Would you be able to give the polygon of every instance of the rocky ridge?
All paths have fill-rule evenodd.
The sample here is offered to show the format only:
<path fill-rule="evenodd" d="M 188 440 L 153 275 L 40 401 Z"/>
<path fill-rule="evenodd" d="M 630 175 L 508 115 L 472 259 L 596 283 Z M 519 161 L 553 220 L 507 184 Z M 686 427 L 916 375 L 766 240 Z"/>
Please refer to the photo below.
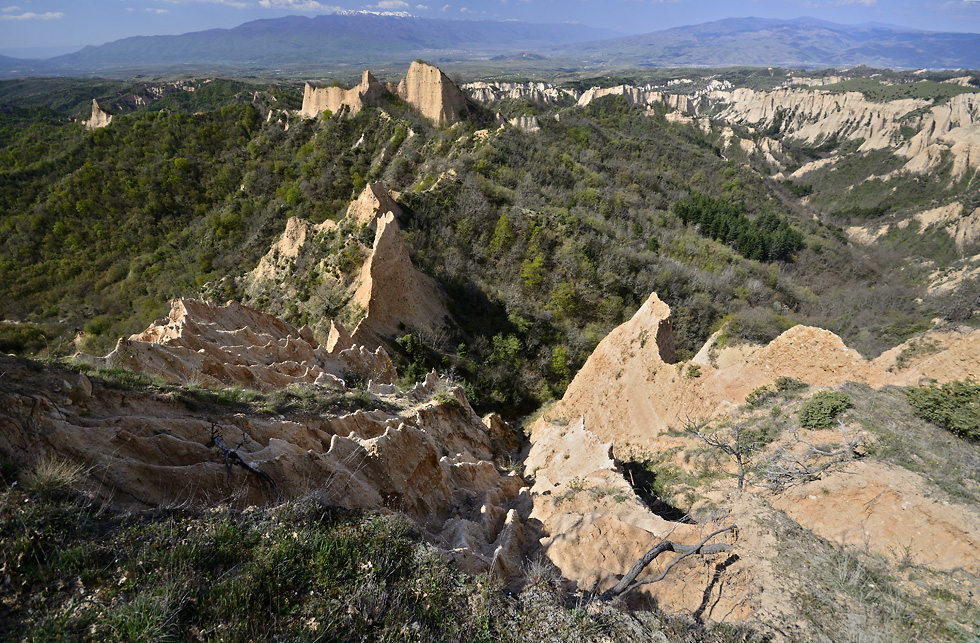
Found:
<path fill-rule="evenodd" d="M 921 174 L 935 168 L 945 150 L 954 157 L 953 176 L 960 179 L 966 172 L 980 168 L 980 96 L 970 93 L 957 95 L 937 106 L 925 99 L 906 99 L 883 102 L 870 101 L 857 91 L 835 94 L 823 90 L 788 88 L 766 91 L 739 88 L 732 91 L 711 91 L 707 97 L 718 109 L 717 118 L 761 131 L 776 128 L 784 136 L 814 145 L 835 137 L 840 141 L 861 141 L 858 152 L 888 149 L 907 159 L 904 171 Z M 906 142 L 902 127 L 911 129 L 916 133 Z"/>
<path fill-rule="evenodd" d="M 269 297 L 288 299 L 296 294 L 296 281 L 322 280 L 337 288 L 349 314 L 347 319 L 355 319 L 352 343 L 376 346 L 390 342 L 394 336 L 404 334 L 410 330 L 438 330 L 444 326 L 449 316 L 444 295 L 434 281 L 414 268 L 395 218 L 402 213 L 395 195 L 379 182 L 369 184 L 349 206 L 345 217 L 336 222 L 329 220 L 315 226 L 295 217 L 290 218 L 283 233 L 253 270 L 241 279 L 249 301 L 258 302 Z M 364 260 L 352 275 L 339 274 L 334 266 L 327 265 L 330 258 L 322 255 L 314 239 L 325 235 L 345 236 L 344 247 L 352 246 L 364 253 Z M 360 230 L 365 227 L 376 229 L 372 248 L 361 248 Z M 330 321 L 325 319 L 316 324 L 318 331 L 327 332 Z M 297 273 L 297 266 L 302 263 L 309 272 Z M 337 319 L 334 326 L 342 326 Z M 302 310 L 313 315 L 313 310 Z"/>
<path fill-rule="evenodd" d="M 665 104 L 671 109 L 687 115 L 695 115 L 695 110 L 691 99 L 687 96 L 679 94 L 673 94 L 657 91 L 647 87 L 637 87 L 629 85 L 619 85 L 614 87 L 604 88 L 594 87 L 584 92 L 579 98 L 577 103 L 579 107 L 588 105 L 594 100 L 608 96 L 623 96 L 630 105 L 641 105 L 649 107 L 658 103 Z"/>
<path fill-rule="evenodd" d="M 875 387 L 915 384 L 924 379 L 948 380 L 980 377 L 980 330 L 959 332 L 935 352 L 915 358 L 898 371 L 887 370 L 894 365 L 894 355 L 888 354 L 870 362 L 829 331 L 797 324 L 765 346 L 742 346 L 736 359 L 721 359 L 714 365 L 706 357 L 713 341 L 691 362 L 675 363 L 669 308 L 654 293 L 632 318 L 603 339 L 572 381 L 553 412 L 564 417 L 587 416 L 589 428 L 600 440 L 649 446 L 670 429 L 682 427 L 686 420 L 713 418 L 737 408 L 755 388 L 773 385 L 778 376 L 790 377 L 813 386 L 828 387 L 852 381 Z"/>
<path fill-rule="evenodd" d="M 631 320 L 611 332 L 599 345 L 567 389 L 565 397 L 534 424 L 526 470 L 532 478 L 533 517 L 543 524 L 542 552 L 582 589 L 601 592 L 611 587 L 648 548 L 663 539 L 690 544 L 727 525 L 738 524 L 736 535 L 720 535 L 737 553 L 738 563 L 726 553 L 685 561 L 671 571 L 681 582 L 650 584 L 639 589 L 664 609 L 699 614 L 711 619 L 754 620 L 770 624 L 778 631 L 805 627 L 795 595 L 807 591 L 790 576 L 778 571 L 780 556 L 790 555 L 793 529 L 803 528 L 844 548 L 867 548 L 888 560 L 902 554 L 909 563 L 954 572 L 973 584 L 978 569 L 973 561 L 980 550 L 980 517 L 975 508 L 944 498 L 925 476 L 874 460 L 842 460 L 828 473 L 778 494 L 763 486 L 736 492 L 730 477 L 707 490 L 710 506 L 724 506 L 696 524 L 670 521 L 654 513 L 637 498 L 621 464 L 638 453 L 661 454 L 681 470 L 705 448 L 696 437 L 673 430 L 736 415 L 750 392 L 773 383 L 778 376 L 791 377 L 819 389 L 857 381 L 874 387 L 977 377 L 980 367 L 980 330 L 937 330 L 868 362 L 827 330 L 796 326 L 766 346 L 716 349 L 711 341 L 693 362 L 675 364 L 669 308 L 654 293 Z M 790 452 L 798 462 L 814 456 L 804 445 L 840 443 L 841 431 L 815 431 L 805 434 L 806 443 L 785 435 L 753 457 L 763 462 Z M 639 580 L 657 577 L 677 556 L 671 555 L 641 573 Z M 844 426 L 844 437 L 857 444 L 866 437 L 858 426 Z M 925 341 L 933 350 L 905 352 Z M 733 476 L 733 464 L 715 463 Z M 785 510 L 792 522 L 776 517 Z M 822 455 L 825 471 L 833 462 Z"/>
<path fill-rule="evenodd" d="M 560 88 L 544 82 L 510 83 L 506 82 L 475 82 L 462 85 L 461 89 L 477 102 L 490 103 L 505 99 L 524 100 L 548 106 L 556 105 L 564 101 L 578 101 L 581 93 L 571 89 Z"/>

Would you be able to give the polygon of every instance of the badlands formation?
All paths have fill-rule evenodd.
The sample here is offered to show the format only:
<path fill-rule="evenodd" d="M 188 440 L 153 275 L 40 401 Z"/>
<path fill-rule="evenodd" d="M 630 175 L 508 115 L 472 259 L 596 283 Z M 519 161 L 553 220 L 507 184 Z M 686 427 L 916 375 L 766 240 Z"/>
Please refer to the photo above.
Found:
<path fill-rule="evenodd" d="M 767 92 L 740 88 L 732 91 L 717 91 L 708 93 L 708 99 L 718 107 L 717 119 L 762 130 L 775 126 L 782 135 L 813 145 L 837 136 L 840 141 L 861 141 L 858 151 L 890 149 L 908 160 L 903 170 L 920 175 L 934 169 L 942 159 L 943 152 L 953 155 L 953 178 L 959 178 L 980 166 L 980 94 L 960 94 L 937 106 L 925 99 L 908 99 L 879 102 L 868 100 L 859 91 L 835 94 L 817 89 L 786 88 Z M 906 142 L 902 133 L 903 126 L 917 132 Z"/>
<path fill-rule="evenodd" d="M 435 125 L 450 126 L 461 121 L 461 115 L 468 107 L 468 100 L 453 81 L 437 68 L 417 60 L 411 64 L 406 76 L 398 84 L 381 85 L 368 70 L 364 72 L 360 83 L 350 90 L 334 87 L 317 88 L 306 82 L 301 113 L 304 117 L 312 118 L 325 111 L 335 113 L 346 107 L 354 115 L 367 105 L 379 105 L 384 97 L 390 93 L 396 95 L 418 110 L 424 117 Z"/>

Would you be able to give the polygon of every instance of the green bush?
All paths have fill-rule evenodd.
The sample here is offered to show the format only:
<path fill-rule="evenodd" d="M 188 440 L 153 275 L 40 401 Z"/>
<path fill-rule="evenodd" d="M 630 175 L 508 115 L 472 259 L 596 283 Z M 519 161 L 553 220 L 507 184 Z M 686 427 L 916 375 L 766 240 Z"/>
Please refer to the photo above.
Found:
<path fill-rule="evenodd" d="M 980 441 L 980 384 L 971 378 L 961 381 L 953 381 L 940 385 L 933 384 L 923 387 L 911 387 L 906 390 L 906 398 L 918 416 L 963 437 Z"/>
<path fill-rule="evenodd" d="M 755 389 L 746 396 L 745 403 L 748 406 L 753 408 L 761 405 L 772 399 L 777 395 L 777 391 L 771 387 L 767 386 L 763 386 Z"/>
<path fill-rule="evenodd" d="M 843 393 L 832 391 L 820 391 L 804 404 L 799 411 L 799 419 L 802 427 L 815 429 L 828 428 L 832 426 L 836 418 L 845 410 L 853 406 L 851 398 Z"/>
<path fill-rule="evenodd" d="M 809 386 L 806 383 L 791 377 L 785 376 L 778 376 L 775 382 L 776 390 L 785 393 L 805 390 Z"/>

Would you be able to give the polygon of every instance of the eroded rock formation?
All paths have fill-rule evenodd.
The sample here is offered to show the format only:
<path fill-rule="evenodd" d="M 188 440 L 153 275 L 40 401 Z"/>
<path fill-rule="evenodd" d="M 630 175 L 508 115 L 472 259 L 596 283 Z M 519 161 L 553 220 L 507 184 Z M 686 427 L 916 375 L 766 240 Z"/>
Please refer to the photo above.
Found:
<path fill-rule="evenodd" d="M 290 384 L 316 384 L 344 389 L 344 376 L 352 372 L 367 381 L 392 382 L 396 376 L 395 369 L 383 348 L 370 351 L 363 346 L 355 345 L 331 352 L 318 344 L 309 328 L 298 329 L 272 316 L 234 302 L 222 307 L 198 300 L 174 299 L 169 317 L 154 323 L 141 333 L 119 340 L 115 349 L 103 358 L 84 356 L 92 364 L 123 368 L 173 382 L 183 382 L 214 386 L 239 386 L 266 391 L 284 387 Z"/>
<path fill-rule="evenodd" d="M 301 113 L 304 117 L 312 118 L 326 111 L 337 113 L 343 107 L 347 107 L 352 115 L 358 113 L 364 106 L 377 104 L 386 92 L 385 87 L 368 71 L 363 71 L 361 83 L 348 90 L 335 86 L 319 88 L 315 87 L 309 83 L 305 83 L 303 103 Z"/>
<path fill-rule="evenodd" d="M 349 205 L 346 216 L 360 225 L 370 224 L 374 225 L 379 217 L 390 212 L 400 217 L 402 211 L 391 192 L 381 182 L 369 183 L 354 202 Z"/>
<path fill-rule="evenodd" d="M 544 82 L 510 83 L 506 82 L 476 82 L 463 85 L 461 89 L 469 94 L 473 100 L 483 103 L 490 103 L 505 99 L 524 100 L 548 106 L 557 104 L 563 100 L 576 101 L 580 98 L 580 93 L 574 90 L 559 88 Z"/>
<path fill-rule="evenodd" d="M 772 386 L 779 376 L 791 377 L 814 386 L 829 387 L 852 381 L 874 386 L 915 384 L 924 377 L 944 381 L 980 376 L 980 330 L 965 331 L 936 348 L 935 352 L 915 356 L 900 370 L 888 370 L 894 363 L 894 356 L 871 363 L 856 351 L 847 347 L 837 335 L 822 329 L 799 325 L 789 329 L 766 346 L 740 347 L 737 357 L 719 362 L 708 359 L 709 348 L 690 362 L 675 364 L 669 309 L 654 293 L 629 321 L 611 332 L 599 345 L 572 381 L 554 413 L 569 418 L 585 415 L 590 429 L 600 440 L 648 446 L 670 428 L 681 428 L 688 420 L 713 418 L 741 405 L 749 393 L 762 386 Z"/>
<path fill-rule="evenodd" d="M 443 293 L 433 279 L 417 271 L 412 264 L 393 213 L 389 212 L 378 219 L 373 250 L 361 269 L 358 288 L 353 297 L 352 302 L 363 309 L 366 314 L 352 334 L 355 342 L 373 345 L 411 329 L 440 329 L 448 316 Z"/>
<path fill-rule="evenodd" d="M 490 434 L 459 392 L 439 382 L 451 404 L 428 400 L 395 414 L 379 410 L 342 415 L 312 415 L 289 419 L 239 414 L 209 414 L 190 410 L 171 398 L 144 392 L 109 389 L 99 377 L 49 369 L 33 370 L 0 353 L 0 366 L 8 377 L 0 391 L 0 451 L 26 466 L 48 453 L 86 465 L 94 490 L 118 506 L 140 508 L 215 502 L 231 498 L 246 504 L 262 504 L 311 494 L 328 504 L 352 508 L 402 512 L 468 571 L 496 573 L 507 578 L 519 571 L 524 555 L 524 522 L 530 510 L 529 494 L 520 476 L 500 472 L 494 465 Z M 275 491 L 265 480 L 236 468 L 228 478 L 222 453 L 211 442 L 212 429 L 229 446 L 236 446 L 243 459 L 274 481 Z"/>
<path fill-rule="evenodd" d="M 685 95 L 675 94 L 670 94 L 646 88 L 637 87 L 629 85 L 619 85 L 614 87 L 604 88 L 594 87 L 584 92 L 578 100 L 578 106 L 588 105 L 594 100 L 608 96 L 623 96 L 630 105 L 643 105 L 649 107 L 657 103 L 665 104 L 673 110 L 692 116 L 695 112 L 691 99 Z"/>
<path fill-rule="evenodd" d="M 94 130 L 108 126 L 111 122 L 113 117 L 102 110 L 96 99 L 93 99 L 92 104 L 92 111 L 91 118 L 83 123 L 88 130 Z"/>
<path fill-rule="evenodd" d="M 466 97 L 453 81 L 438 68 L 416 60 L 411 65 L 405 78 L 400 81 L 395 89 L 398 96 L 420 111 L 425 118 L 437 125 L 452 125 L 461 121 L 461 114 L 467 109 L 468 105 Z"/>
<path fill-rule="evenodd" d="M 947 150 L 954 158 L 953 177 L 960 178 L 969 170 L 980 169 L 980 95 L 971 93 L 957 95 L 937 106 L 924 99 L 906 99 L 883 102 L 870 101 L 857 91 L 837 94 L 824 91 L 788 88 L 771 91 L 757 91 L 741 88 L 733 91 L 711 92 L 709 99 L 724 107 L 717 116 L 729 122 L 766 129 L 775 128 L 785 136 L 814 145 L 835 138 L 839 141 L 862 141 L 858 151 L 890 149 L 908 160 L 903 169 L 916 174 L 933 170 Z M 906 142 L 902 127 L 909 128 L 916 133 Z"/>

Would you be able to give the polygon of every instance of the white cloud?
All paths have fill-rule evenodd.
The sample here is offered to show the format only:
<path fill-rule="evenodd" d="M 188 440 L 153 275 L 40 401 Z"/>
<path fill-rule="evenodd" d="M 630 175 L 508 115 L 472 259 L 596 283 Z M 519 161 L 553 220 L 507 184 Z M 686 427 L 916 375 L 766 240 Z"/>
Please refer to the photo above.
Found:
<path fill-rule="evenodd" d="M 409 4 L 402 0 L 382 0 L 377 3 L 376 8 L 381 9 L 387 9 L 387 10 L 408 8 Z"/>
<path fill-rule="evenodd" d="M 427 6 L 422 4 L 418 4 L 414 7 L 418 10 L 427 10 L 430 8 Z M 979 1 L 980 1 L 980 0 L 976 0 Z"/>
<path fill-rule="evenodd" d="M 469 9 L 466 7 L 461 7 L 460 9 L 460 13 L 465 13 L 469 12 Z"/>
<path fill-rule="evenodd" d="M 65 14 L 61 12 L 49 12 L 42 14 L 29 12 L 24 14 L 12 15 L 13 14 L 0 15 L 0 20 L 50 20 L 63 18 Z"/>
<path fill-rule="evenodd" d="M 340 7 L 323 4 L 315 0 L 260 0 L 259 5 L 265 8 L 275 8 L 309 12 L 335 12 L 341 10 Z"/>
<path fill-rule="evenodd" d="M 450 7 L 450 6 L 448 3 L 441 8 L 442 13 L 443 12 L 447 11 Z"/>
<path fill-rule="evenodd" d="M 152 13 L 161 14 L 165 14 L 169 13 L 169 10 L 165 9 L 160 9 L 146 8 L 145 11 Z M 130 10 L 132 9 L 127 9 Z"/>
<path fill-rule="evenodd" d="M 22 9 L 18 6 L 14 5 L 15 6 L 9 6 L 2 9 L 0 9 L 0 12 L 7 13 L 20 10 Z"/>
<path fill-rule="evenodd" d="M 189 2 L 200 3 L 217 4 L 242 9 L 255 7 L 253 3 L 247 2 L 240 0 L 163 0 L 172 4 L 185 4 Z"/>

